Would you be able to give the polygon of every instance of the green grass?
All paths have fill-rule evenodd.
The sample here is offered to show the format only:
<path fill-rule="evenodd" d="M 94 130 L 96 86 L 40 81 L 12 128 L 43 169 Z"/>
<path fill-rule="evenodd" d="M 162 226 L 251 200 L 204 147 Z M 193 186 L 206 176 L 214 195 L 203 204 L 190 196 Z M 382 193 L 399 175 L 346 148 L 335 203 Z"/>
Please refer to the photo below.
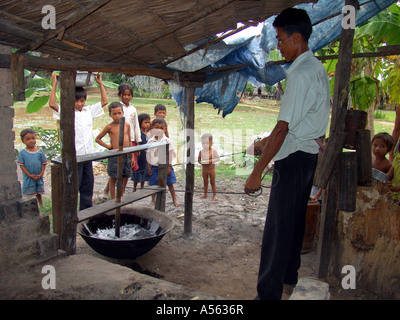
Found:
<path fill-rule="evenodd" d="M 226 157 L 215 167 L 218 178 L 247 180 L 247 174 L 237 174 L 241 157 L 240 152 L 252 142 L 252 135 L 272 130 L 276 124 L 280 103 L 272 100 L 260 99 L 256 100 L 247 100 L 239 104 L 232 113 L 223 118 L 212 105 L 205 103 L 195 104 L 195 130 L 196 156 L 201 147 L 200 136 L 206 132 L 211 132 L 214 136 L 214 143 L 224 154 L 239 153 L 232 158 Z M 167 120 L 169 132 L 178 153 L 174 163 L 183 163 L 184 147 L 183 143 L 185 139 L 180 114 L 174 100 L 170 99 L 139 98 L 134 97 L 131 102 L 137 109 L 138 113 L 148 113 L 153 118 L 155 104 L 163 103 L 167 108 Z M 15 103 L 14 129 L 16 136 L 15 144 L 17 149 L 22 148 L 18 134 L 24 127 L 37 126 L 42 126 L 46 128 L 56 128 L 56 122 L 52 117 L 52 113 L 49 107 L 35 114 L 27 114 L 20 109 L 25 107 L 29 101 Z M 382 132 L 387 132 L 391 134 L 394 126 L 395 112 L 391 110 L 380 110 L 384 115 L 384 119 L 375 119 L 374 124 L 375 133 Z M 107 112 L 102 117 L 94 119 L 94 136 L 101 131 L 110 120 Z M 45 206 L 40 210 L 47 214 L 51 213 L 51 199 L 44 197 Z M 100 100 L 100 94 L 88 94 L 87 104 L 93 104 Z M 195 164 L 195 181 L 202 181 L 200 164 Z M 115 94 L 109 93 L 109 102 L 120 101 Z M 177 170 L 178 179 L 184 179 L 181 170 Z M 270 177 L 266 177 L 265 181 L 270 181 Z"/>

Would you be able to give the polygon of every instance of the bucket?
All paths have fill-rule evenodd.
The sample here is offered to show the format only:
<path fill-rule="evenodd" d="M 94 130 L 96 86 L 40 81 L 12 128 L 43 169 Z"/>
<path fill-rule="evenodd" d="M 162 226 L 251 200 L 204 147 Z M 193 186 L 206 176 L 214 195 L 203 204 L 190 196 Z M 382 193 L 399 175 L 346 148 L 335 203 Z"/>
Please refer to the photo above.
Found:
<path fill-rule="evenodd" d="M 301 253 L 306 253 L 310 251 L 312 249 L 319 219 L 320 211 L 320 203 L 317 201 L 309 201 L 307 205 L 306 218 L 306 224 L 305 231 Z"/>
<path fill-rule="evenodd" d="M 75 86 L 78 87 L 85 87 L 83 88 L 91 87 L 94 83 L 97 72 L 77 71 L 76 73 Z"/>
<path fill-rule="evenodd" d="M 354 150 L 356 146 L 356 134 L 358 130 L 364 130 L 367 124 L 367 112 L 359 110 L 358 110 L 351 109 L 347 111 L 345 121 L 345 131 L 347 135 L 344 145 L 345 148 Z"/>

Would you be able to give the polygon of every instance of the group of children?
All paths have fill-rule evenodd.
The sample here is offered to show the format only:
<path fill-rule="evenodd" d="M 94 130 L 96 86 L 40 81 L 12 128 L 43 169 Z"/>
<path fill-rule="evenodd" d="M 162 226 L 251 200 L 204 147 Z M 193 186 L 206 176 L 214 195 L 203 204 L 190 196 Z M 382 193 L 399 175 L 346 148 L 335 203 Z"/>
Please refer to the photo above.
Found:
<path fill-rule="evenodd" d="M 151 120 L 149 114 L 143 113 L 138 115 L 135 107 L 129 103 L 133 96 L 133 91 L 130 85 L 123 83 L 118 87 L 118 95 L 122 101 L 109 103 L 108 109 L 111 120 L 94 140 L 108 150 L 119 149 L 119 123 L 122 116 L 125 120 L 123 148 L 141 144 L 157 142 L 168 142 L 170 156 L 167 177 L 167 185 L 170 192 L 175 206 L 179 206 L 173 185 L 177 181 L 171 162 L 176 153 L 168 132 L 168 127 L 165 120 L 166 114 L 166 107 L 161 104 L 156 105 L 154 112 L 155 119 Z M 101 96 L 101 101 L 93 105 L 85 105 L 87 97 L 86 92 L 83 88 L 76 88 L 75 101 L 75 146 L 77 155 L 89 154 L 94 152 L 92 131 L 93 127 L 93 119 L 104 114 L 103 107 L 108 104 L 107 94 L 102 83 L 101 73 L 97 73 L 96 81 L 99 85 Z M 21 140 L 27 146 L 18 155 L 17 163 L 21 168 L 23 176 L 22 193 L 28 195 L 36 195 L 39 205 L 43 205 L 41 195 L 44 191 L 43 175 L 47 161 L 44 152 L 36 146 L 36 132 L 31 129 L 26 129 L 21 132 Z M 154 148 L 144 151 L 123 155 L 123 191 L 130 177 L 133 182 L 135 192 L 138 184 L 143 188 L 146 180 L 150 186 L 158 185 L 158 167 L 159 163 L 158 148 Z M 207 197 L 208 177 L 210 178 L 214 200 L 218 200 L 216 196 L 215 177 L 215 164 L 219 159 L 218 153 L 212 146 L 212 135 L 203 135 L 202 140 L 203 149 L 199 154 L 198 162 L 203 166 L 204 192 L 203 197 Z M 80 199 L 79 211 L 92 206 L 94 179 L 92 162 L 78 164 L 78 179 Z M 111 199 L 115 199 L 115 188 L 117 177 L 118 157 L 112 157 L 108 159 L 107 172 L 110 178 L 103 192 L 103 198 L 107 199 L 110 192 Z M 52 74 L 52 88 L 49 99 L 49 105 L 53 110 L 53 117 L 58 120 L 60 116 L 60 106 L 56 104 L 57 74 Z M 108 134 L 111 143 L 107 143 L 102 140 Z M 155 205 L 155 196 L 153 196 L 151 205 Z"/>

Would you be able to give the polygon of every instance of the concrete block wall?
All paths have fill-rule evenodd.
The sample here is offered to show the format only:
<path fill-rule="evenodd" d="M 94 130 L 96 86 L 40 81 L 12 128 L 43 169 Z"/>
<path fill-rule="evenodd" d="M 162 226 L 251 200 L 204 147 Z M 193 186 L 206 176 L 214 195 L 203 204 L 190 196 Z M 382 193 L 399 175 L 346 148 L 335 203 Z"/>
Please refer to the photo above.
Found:
<path fill-rule="evenodd" d="M 44 216 L 40 215 L 36 198 L 22 197 L 21 192 L 21 185 L 18 179 L 17 172 L 16 157 L 14 147 L 15 134 L 13 130 L 13 121 L 14 113 L 12 95 L 12 79 L 10 69 L 0 68 L 0 172 L 0 274 L 9 270 L 17 266 L 42 260 L 58 254 L 58 236 L 50 233 L 50 227 L 49 218 Z M 12 49 L 6 46 L 0 45 L 0 54 L 10 54 Z"/>

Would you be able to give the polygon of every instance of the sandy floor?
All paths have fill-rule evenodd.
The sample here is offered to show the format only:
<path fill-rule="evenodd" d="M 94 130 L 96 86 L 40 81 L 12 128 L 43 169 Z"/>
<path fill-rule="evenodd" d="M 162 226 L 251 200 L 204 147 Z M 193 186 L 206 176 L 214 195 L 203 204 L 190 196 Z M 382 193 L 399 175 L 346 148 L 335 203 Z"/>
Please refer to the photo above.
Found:
<path fill-rule="evenodd" d="M 241 193 L 243 189 L 243 179 L 223 179 L 219 178 L 217 185 L 219 200 L 214 202 L 211 196 L 201 200 L 202 182 L 196 182 L 193 206 L 192 234 L 184 234 L 184 220 L 183 215 L 185 206 L 175 207 L 168 192 L 166 204 L 166 213 L 173 219 L 175 226 L 172 231 L 165 236 L 157 246 L 144 255 L 133 260 L 118 260 L 105 257 L 92 250 L 81 237 L 77 236 L 77 257 L 91 256 L 130 268 L 141 273 L 192 289 L 196 291 L 218 296 L 227 299 L 252 300 L 256 295 L 256 286 L 261 242 L 269 193 L 269 189 L 265 188 L 262 194 L 258 197 L 252 197 L 242 194 L 227 194 L 230 192 Z M 338 279 L 329 278 L 320 280 L 328 282 L 330 286 L 331 299 L 376 299 L 376 297 L 360 290 L 342 290 Z M 302 255 L 302 265 L 299 271 L 300 277 L 309 276 L 315 277 L 316 253 L 316 242 L 310 252 Z M 95 168 L 95 196 L 99 195 L 108 178 L 101 166 Z M 175 186 L 179 203 L 184 203 L 184 181 L 178 181 Z M 134 203 L 134 206 L 150 206 L 150 197 Z M 50 174 L 46 173 L 45 181 L 47 195 L 50 196 Z M 100 292 L 89 291 L 100 299 L 104 298 Z M 129 182 L 127 192 L 132 192 L 132 182 Z M 103 271 L 107 274 L 108 265 L 106 264 Z M 289 297 L 284 295 L 283 300 Z M 143 296 L 144 300 L 149 296 Z"/>
<path fill-rule="evenodd" d="M 269 193 L 269 188 L 264 188 L 260 197 L 252 197 L 242 194 L 229 194 L 229 192 L 236 193 L 241 193 L 243 189 L 243 179 L 223 179 L 219 178 L 217 183 L 218 201 L 213 201 L 211 195 L 205 199 L 201 199 L 202 191 L 202 182 L 196 182 L 193 206 L 192 234 L 186 235 L 183 228 L 184 220 L 182 216 L 184 212 L 184 181 L 179 181 L 175 184 L 175 188 L 178 200 L 182 205 L 178 208 L 173 205 L 171 195 L 167 193 L 166 212 L 175 222 L 175 227 L 170 233 L 166 235 L 158 245 L 146 254 L 133 260 L 117 260 L 103 257 L 94 251 L 78 236 L 77 252 L 89 253 L 107 260 L 124 265 L 146 274 L 204 292 L 212 293 L 228 299 L 253 299 L 256 295 L 256 286 L 262 236 Z M 322 279 L 330 283 L 332 299 L 371 299 L 376 298 L 363 292 L 351 292 L 342 290 L 337 279 Z M 299 271 L 299 276 L 315 276 L 316 254 L 316 241 L 312 250 L 302 256 L 302 265 Z M 100 192 L 103 185 L 101 181 L 105 181 L 108 177 L 99 169 L 96 178 L 96 191 Z M 144 199 L 133 204 L 137 206 L 146 206 L 150 205 L 150 199 Z M 128 192 L 132 192 L 132 181 L 128 185 Z"/>

